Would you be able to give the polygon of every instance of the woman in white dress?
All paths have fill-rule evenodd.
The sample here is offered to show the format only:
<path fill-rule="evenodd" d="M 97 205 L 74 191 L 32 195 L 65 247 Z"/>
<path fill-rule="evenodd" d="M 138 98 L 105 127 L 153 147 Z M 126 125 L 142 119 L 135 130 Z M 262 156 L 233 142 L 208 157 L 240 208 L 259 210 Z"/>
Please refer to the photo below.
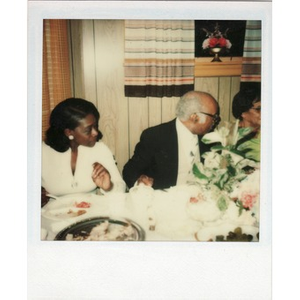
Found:
<path fill-rule="evenodd" d="M 108 147 L 101 140 L 102 134 L 98 129 L 98 124 L 100 115 L 94 104 L 86 100 L 78 98 L 69 98 L 59 103 L 53 110 L 50 116 L 50 126 L 46 133 L 46 137 L 42 147 L 42 186 L 43 196 L 47 193 L 59 196 L 76 193 L 86 193 L 99 191 L 105 193 L 116 191 L 121 192 L 125 191 L 126 186 L 117 168 L 116 163 L 112 154 Z"/>

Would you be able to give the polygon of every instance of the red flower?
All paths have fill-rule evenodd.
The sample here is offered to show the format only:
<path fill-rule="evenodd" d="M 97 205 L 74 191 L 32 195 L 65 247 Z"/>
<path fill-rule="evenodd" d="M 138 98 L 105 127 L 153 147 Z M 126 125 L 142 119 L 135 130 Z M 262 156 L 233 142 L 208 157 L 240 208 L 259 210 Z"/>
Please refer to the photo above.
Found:
<path fill-rule="evenodd" d="M 226 47 L 226 43 L 227 43 L 226 39 L 222 37 L 223 38 L 218 38 L 212 37 L 214 38 L 210 38 L 209 41 L 209 47 L 213 48 L 218 46 L 219 47 Z"/>
<path fill-rule="evenodd" d="M 231 48 L 231 44 L 229 40 L 226 39 L 228 29 L 226 29 L 225 34 L 221 34 L 223 33 L 219 30 L 219 26 L 217 22 L 215 28 L 216 29 L 212 32 L 211 32 L 204 28 L 201 29 L 206 32 L 206 36 L 207 38 L 203 41 L 202 46 L 203 49 L 219 47 L 217 48 Z"/>
<path fill-rule="evenodd" d="M 218 42 L 218 38 L 210 38 L 209 43 L 209 47 L 211 47 L 212 48 L 217 46 Z"/>
<path fill-rule="evenodd" d="M 226 39 L 222 37 L 223 38 L 219 38 L 218 40 L 218 44 L 219 42 L 220 47 L 226 47 Z"/>

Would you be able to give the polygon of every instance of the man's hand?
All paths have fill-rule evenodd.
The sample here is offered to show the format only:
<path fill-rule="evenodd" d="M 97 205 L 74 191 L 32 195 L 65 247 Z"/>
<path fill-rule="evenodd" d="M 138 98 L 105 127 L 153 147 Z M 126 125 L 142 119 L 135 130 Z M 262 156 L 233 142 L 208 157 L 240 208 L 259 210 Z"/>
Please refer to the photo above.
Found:
<path fill-rule="evenodd" d="M 138 179 L 137 182 L 138 186 L 140 183 L 144 183 L 147 187 L 148 186 L 152 187 L 153 185 L 154 179 L 145 175 L 141 175 Z"/>

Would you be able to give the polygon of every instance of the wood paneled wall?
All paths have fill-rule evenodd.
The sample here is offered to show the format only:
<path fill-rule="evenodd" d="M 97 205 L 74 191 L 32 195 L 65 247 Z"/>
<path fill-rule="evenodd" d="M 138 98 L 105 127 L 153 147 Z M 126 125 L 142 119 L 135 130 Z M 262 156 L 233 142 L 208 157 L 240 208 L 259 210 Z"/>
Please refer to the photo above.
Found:
<path fill-rule="evenodd" d="M 94 103 L 100 111 L 100 129 L 104 136 L 103 140 L 108 145 L 115 156 L 121 173 L 123 166 L 132 155 L 141 133 L 144 129 L 173 119 L 175 115 L 175 108 L 179 98 L 125 98 L 124 93 L 124 24 L 123 20 L 71 20 L 70 28 L 73 92 L 74 97 L 82 97 Z M 211 93 L 220 103 L 222 120 L 232 120 L 231 111 L 231 101 L 234 94 L 238 92 L 240 80 L 239 76 L 233 77 L 195 77 L 195 89 Z"/>

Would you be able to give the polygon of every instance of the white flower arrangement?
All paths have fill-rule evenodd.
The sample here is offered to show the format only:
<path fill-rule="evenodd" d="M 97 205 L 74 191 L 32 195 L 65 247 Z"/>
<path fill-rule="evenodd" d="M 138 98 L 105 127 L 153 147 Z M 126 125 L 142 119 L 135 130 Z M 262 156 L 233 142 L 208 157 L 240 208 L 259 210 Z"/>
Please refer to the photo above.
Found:
<path fill-rule="evenodd" d="M 255 203 L 258 203 L 259 193 L 259 177 L 254 177 L 250 185 L 248 179 L 255 170 L 259 169 L 259 163 L 253 160 L 246 158 L 244 153 L 238 150 L 238 142 L 247 135 L 252 132 L 252 128 L 238 128 L 238 120 L 234 123 L 225 122 L 225 126 L 205 135 L 202 140 L 205 144 L 211 144 L 216 143 L 216 145 L 212 146 L 211 151 L 203 154 L 204 163 L 200 162 L 194 163 L 193 170 L 197 182 L 203 188 L 208 191 L 213 191 L 216 204 L 220 211 L 225 211 L 229 208 L 229 203 L 234 201 L 239 210 L 240 215 L 243 210 L 249 210 L 253 209 Z"/>

